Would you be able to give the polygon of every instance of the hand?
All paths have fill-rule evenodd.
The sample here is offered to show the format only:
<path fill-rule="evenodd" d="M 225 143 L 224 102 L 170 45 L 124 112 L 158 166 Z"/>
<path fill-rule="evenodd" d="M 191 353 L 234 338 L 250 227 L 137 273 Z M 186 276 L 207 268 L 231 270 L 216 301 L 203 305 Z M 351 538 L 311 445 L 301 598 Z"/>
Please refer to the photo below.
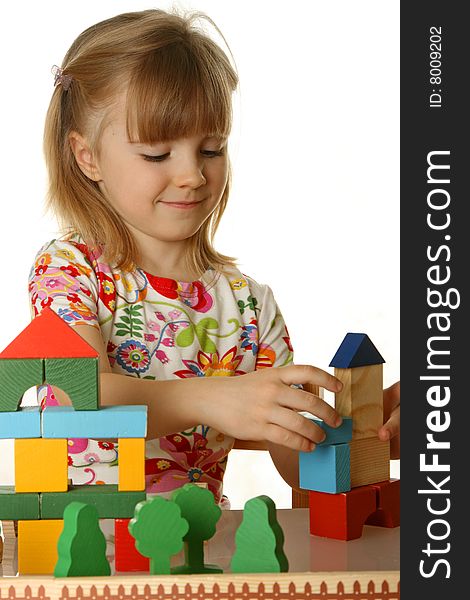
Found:
<path fill-rule="evenodd" d="M 343 421 L 336 411 L 320 397 L 304 390 L 289 387 L 294 384 L 309 384 L 316 385 L 334 392 L 340 391 L 342 384 L 336 377 L 318 368 L 307 365 L 290 365 L 285 367 L 270 368 L 235 377 L 213 378 L 206 378 L 203 385 L 199 387 L 201 392 L 206 393 L 201 422 L 207 424 L 224 433 L 243 440 L 266 441 L 298 451 L 310 451 L 325 438 L 325 432 L 318 426 L 298 412 L 308 412 L 314 414 L 334 428 Z"/>
<path fill-rule="evenodd" d="M 384 389 L 383 393 L 384 423 L 378 432 L 378 438 L 384 441 L 390 440 L 390 445 L 391 459 L 396 459 L 400 458 L 400 382 L 398 381 L 388 388 Z"/>

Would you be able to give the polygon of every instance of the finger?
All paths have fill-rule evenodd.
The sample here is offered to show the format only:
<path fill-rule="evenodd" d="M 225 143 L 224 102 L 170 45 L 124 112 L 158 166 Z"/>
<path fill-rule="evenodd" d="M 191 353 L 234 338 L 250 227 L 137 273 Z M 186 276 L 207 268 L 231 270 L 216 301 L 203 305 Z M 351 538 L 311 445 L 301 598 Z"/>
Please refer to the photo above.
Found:
<path fill-rule="evenodd" d="M 293 431 L 286 429 L 275 424 L 269 424 L 264 427 L 265 439 L 269 442 L 297 451 L 305 452 L 309 452 L 315 449 L 316 444 L 307 438 Z"/>
<path fill-rule="evenodd" d="M 285 394 L 283 398 L 282 405 L 297 411 L 310 413 L 319 418 L 332 427 L 336 427 L 342 424 L 342 419 L 335 409 L 324 400 L 318 396 L 300 389 L 290 388 Z"/>
<path fill-rule="evenodd" d="M 385 424 L 381 426 L 378 432 L 378 436 L 381 440 L 385 441 L 393 438 L 399 434 L 400 430 L 400 407 L 398 406 L 393 412 L 389 419 L 387 420 Z"/>
<path fill-rule="evenodd" d="M 308 383 L 322 387 L 330 391 L 335 392 L 342 390 L 342 385 L 341 381 L 329 373 L 311 365 L 289 365 L 284 367 L 279 368 L 280 377 L 282 382 L 288 385 L 301 384 L 306 384 Z"/>
<path fill-rule="evenodd" d="M 325 431 L 311 420 L 290 409 L 281 407 L 277 407 L 271 411 L 270 418 L 270 423 L 277 425 L 283 428 L 294 432 L 316 443 L 321 443 L 326 437 Z"/>

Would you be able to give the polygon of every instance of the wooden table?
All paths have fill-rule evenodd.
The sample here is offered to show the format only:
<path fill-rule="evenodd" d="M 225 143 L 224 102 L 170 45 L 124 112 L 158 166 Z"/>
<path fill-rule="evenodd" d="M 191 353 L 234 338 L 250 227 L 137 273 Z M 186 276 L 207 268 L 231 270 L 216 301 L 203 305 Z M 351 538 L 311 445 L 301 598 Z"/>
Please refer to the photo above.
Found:
<path fill-rule="evenodd" d="M 346 542 L 311 536 L 308 530 L 308 509 L 277 510 L 279 522 L 285 534 L 284 550 L 289 560 L 289 572 L 278 574 L 230 574 L 229 567 L 234 548 L 234 534 L 241 520 L 242 511 L 223 511 L 215 536 L 206 544 L 205 561 L 218 565 L 226 571 L 222 575 L 154 576 L 146 574 L 119 574 L 109 577 L 96 577 L 57 579 L 51 576 L 0 577 L 0 600 L 130 600 L 298 600 L 306 598 L 313 600 L 375 600 L 395 600 L 399 598 L 399 528 L 390 529 L 365 526 L 362 538 Z M 171 562 L 178 565 L 182 562 L 180 554 Z"/>

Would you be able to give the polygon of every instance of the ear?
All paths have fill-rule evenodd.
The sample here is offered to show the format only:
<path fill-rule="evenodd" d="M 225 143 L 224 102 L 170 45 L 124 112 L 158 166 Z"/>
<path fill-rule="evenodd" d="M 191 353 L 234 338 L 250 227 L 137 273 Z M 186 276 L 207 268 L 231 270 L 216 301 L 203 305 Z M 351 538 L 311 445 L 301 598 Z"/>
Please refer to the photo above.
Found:
<path fill-rule="evenodd" d="M 80 134 L 78 132 L 72 131 L 69 135 L 69 142 L 72 152 L 74 155 L 77 163 L 82 172 L 90 179 L 96 182 L 100 181 L 101 177 L 99 169 L 89 145 L 86 139 Z"/>

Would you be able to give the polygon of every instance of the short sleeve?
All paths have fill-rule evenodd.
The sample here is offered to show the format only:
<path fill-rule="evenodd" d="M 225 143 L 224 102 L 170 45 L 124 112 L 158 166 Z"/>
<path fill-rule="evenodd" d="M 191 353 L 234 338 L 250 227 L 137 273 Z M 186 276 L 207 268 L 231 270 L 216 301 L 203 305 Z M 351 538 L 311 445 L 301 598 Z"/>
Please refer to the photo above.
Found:
<path fill-rule="evenodd" d="M 255 370 L 257 370 L 268 367 L 277 367 L 284 366 L 293 362 L 293 351 L 288 331 L 283 317 L 270 287 L 266 285 L 259 285 L 259 288 L 256 293 L 259 311 L 258 314 L 258 322 L 259 344 Z"/>
<path fill-rule="evenodd" d="M 81 245 L 63 241 L 55 240 L 43 246 L 37 254 L 30 272 L 28 289 L 33 317 L 39 314 L 47 305 L 70 325 L 86 324 L 98 327 L 98 309 L 99 283 L 90 261 Z"/>

